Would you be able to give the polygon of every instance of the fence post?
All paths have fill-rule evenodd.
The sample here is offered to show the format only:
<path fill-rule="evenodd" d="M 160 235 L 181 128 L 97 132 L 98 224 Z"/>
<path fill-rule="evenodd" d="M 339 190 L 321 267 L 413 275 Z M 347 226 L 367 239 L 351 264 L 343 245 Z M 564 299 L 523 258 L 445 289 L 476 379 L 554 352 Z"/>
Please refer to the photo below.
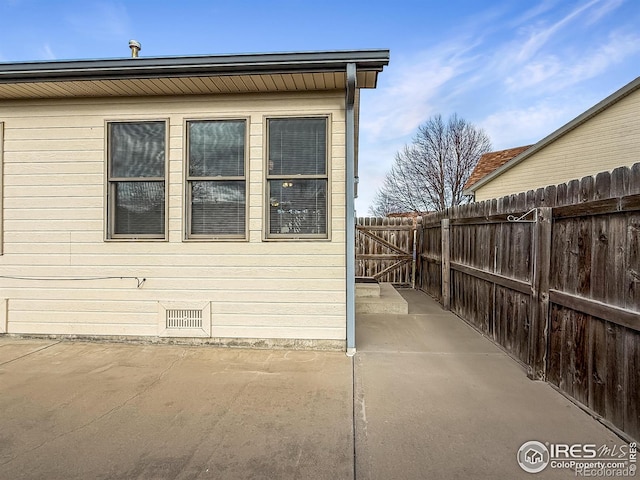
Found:
<path fill-rule="evenodd" d="M 552 207 L 541 207 L 537 209 L 532 241 L 532 274 L 531 278 L 532 290 L 530 310 L 528 377 L 533 380 L 546 380 L 547 366 L 549 327 L 549 295 L 550 273 L 550 262 L 552 242 Z"/>
<path fill-rule="evenodd" d="M 442 251 L 441 255 L 442 263 L 442 290 L 443 308 L 446 310 L 450 310 L 450 220 L 447 218 L 441 220 L 442 236 Z"/>
<path fill-rule="evenodd" d="M 414 228 L 412 232 L 410 232 L 411 239 L 412 243 L 412 268 L 411 275 L 412 289 L 416 289 L 416 283 L 417 261 L 417 230 L 419 223 L 414 224 Z"/>

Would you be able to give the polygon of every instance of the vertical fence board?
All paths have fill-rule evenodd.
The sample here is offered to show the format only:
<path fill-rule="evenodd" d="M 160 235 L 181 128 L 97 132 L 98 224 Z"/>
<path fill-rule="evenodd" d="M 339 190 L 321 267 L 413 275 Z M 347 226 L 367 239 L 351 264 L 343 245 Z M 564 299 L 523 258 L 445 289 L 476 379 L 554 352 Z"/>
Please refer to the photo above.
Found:
<path fill-rule="evenodd" d="M 604 416 L 615 425 L 624 426 L 624 414 L 626 406 L 626 397 L 624 389 L 625 382 L 624 361 L 624 357 L 626 328 L 624 327 L 607 322 L 606 329 L 606 363 L 607 373 L 605 389 L 607 393 L 605 400 L 605 412 Z M 615 392 L 618 394 L 607 394 L 610 392 Z"/>
<path fill-rule="evenodd" d="M 627 269 L 625 273 L 623 293 L 624 297 L 624 306 L 631 310 L 640 311 L 640 213 L 636 212 L 627 215 L 626 244 L 625 252 Z"/>
<path fill-rule="evenodd" d="M 596 320 L 589 322 L 590 356 L 591 357 L 590 368 L 589 401 L 588 406 L 603 417 L 605 414 L 607 367 L 606 360 L 607 356 L 606 349 L 606 327 L 604 322 Z"/>
<path fill-rule="evenodd" d="M 640 333 L 636 332 L 627 332 L 625 339 L 624 370 L 626 373 L 626 383 L 624 387 L 627 398 L 626 407 L 624 413 L 624 425 L 623 430 L 636 437 L 640 437 L 640 402 L 638 402 L 638 392 L 640 392 Z"/>
<path fill-rule="evenodd" d="M 640 193 L 640 163 L 636 163 L 629 169 L 623 168 L 624 173 L 627 174 L 628 182 L 628 194 L 632 195 Z"/>
<path fill-rule="evenodd" d="M 577 270 L 576 272 L 578 277 L 577 281 L 576 290 L 577 294 L 584 297 L 588 297 L 591 289 L 591 266 L 592 252 L 591 248 L 592 244 L 591 240 L 592 224 L 593 219 L 590 217 L 581 217 L 577 222 L 577 246 L 578 250 L 577 255 Z M 567 275 L 572 275 L 568 271 Z"/>
<path fill-rule="evenodd" d="M 531 283 L 532 289 L 530 303 L 531 314 L 528 335 L 528 373 L 530 378 L 544 380 L 547 372 L 546 359 L 546 352 L 548 340 L 549 310 L 549 285 L 551 257 L 552 223 L 552 211 L 550 207 L 540 207 L 536 215 L 536 221 L 534 225 L 532 238 L 533 272 L 531 276 Z"/>
<path fill-rule="evenodd" d="M 547 381 L 560 388 L 562 364 L 562 347 L 563 327 L 562 308 L 552 304 L 550 308 L 550 320 L 549 343 Z"/>
<path fill-rule="evenodd" d="M 589 353 L 588 332 L 589 318 L 577 312 L 573 312 L 572 339 L 573 350 L 571 372 L 573 397 L 585 405 L 588 403 L 589 393 L 589 384 L 590 378 L 588 374 Z"/>
<path fill-rule="evenodd" d="M 567 227 L 567 220 L 553 221 L 552 236 L 552 243 L 553 247 L 550 253 L 551 261 L 550 272 L 550 288 L 563 291 L 565 290 L 565 279 L 564 274 L 567 270 L 569 262 L 569 247 Z"/>
<path fill-rule="evenodd" d="M 563 363 L 563 367 L 561 384 L 565 390 L 569 395 L 574 396 L 575 382 L 576 348 L 575 341 L 576 330 L 579 322 L 583 322 L 586 320 L 576 312 L 569 309 L 564 309 L 563 349 L 562 351 Z"/>
<path fill-rule="evenodd" d="M 450 295 L 451 290 L 450 285 L 450 223 L 449 219 L 443 219 L 441 228 L 442 234 L 442 248 L 441 252 L 442 264 L 442 294 L 443 308 L 449 311 L 451 302 Z"/>
<path fill-rule="evenodd" d="M 601 301 L 605 301 L 607 297 L 608 283 L 610 276 L 606 273 L 609 266 L 610 252 L 613 248 L 610 231 L 610 221 L 609 216 L 602 216 L 594 217 L 592 225 L 593 229 L 592 242 L 592 273 L 590 298 Z"/>
<path fill-rule="evenodd" d="M 611 186 L 611 176 L 610 172 L 601 172 L 596 176 L 595 185 L 595 199 L 605 199 L 610 198 Z"/>
<path fill-rule="evenodd" d="M 627 225 L 629 220 L 628 216 L 621 214 L 609 215 L 609 227 L 608 250 L 607 263 L 608 267 L 604 270 L 597 273 L 606 277 L 606 297 L 602 300 L 609 304 L 617 306 L 625 306 L 625 289 L 624 287 L 627 268 L 625 253 L 627 246 Z"/>

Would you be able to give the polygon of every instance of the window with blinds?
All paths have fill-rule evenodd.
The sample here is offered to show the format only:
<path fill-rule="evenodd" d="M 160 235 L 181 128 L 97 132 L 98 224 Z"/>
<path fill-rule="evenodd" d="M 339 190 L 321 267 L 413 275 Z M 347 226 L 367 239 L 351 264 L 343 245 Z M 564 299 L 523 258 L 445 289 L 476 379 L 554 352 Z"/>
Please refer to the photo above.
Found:
<path fill-rule="evenodd" d="M 327 117 L 313 118 L 276 118 L 268 120 L 268 155 L 267 188 L 269 203 L 267 210 L 268 230 L 266 235 L 270 238 L 327 238 L 327 188 L 328 184 L 327 163 Z"/>
<path fill-rule="evenodd" d="M 166 125 L 164 121 L 149 121 L 147 122 L 109 122 L 108 130 L 108 238 L 141 239 L 165 239 L 166 195 L 166 168 L 165 164 L 166 152 Z"/>
<path fill-rule="evenodd" d="M 246 235 L 246 120 L 200 120 L 187 122 L 188 137 L 187 174 L 187 238 L 234 239 L 244 239 Z"/>

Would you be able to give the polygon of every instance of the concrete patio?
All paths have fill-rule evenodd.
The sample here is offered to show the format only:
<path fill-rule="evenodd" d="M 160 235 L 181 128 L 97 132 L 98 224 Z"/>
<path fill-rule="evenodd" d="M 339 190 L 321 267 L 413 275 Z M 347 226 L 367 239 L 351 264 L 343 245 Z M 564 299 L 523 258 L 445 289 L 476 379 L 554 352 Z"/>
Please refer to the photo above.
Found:
<path fill-rule="evenodd" d="M 520 366 L 482 336 L 419 291 L 400 290 L 409 305 L 409 314 L 359 314 L 357 324 L 358 353 L 352 359 L 339 352 L 228 349 L 190 346 L 89 343 L 0 337 L 0 479 L 289 479 L 459 479 L 570 478 L 573 472 L 548 469 L 537 475 L 526 474 L 516 463 L 516 451 L 526 440 L 620 445 L 624 442 L 545 383 L 529 381 Z"/>

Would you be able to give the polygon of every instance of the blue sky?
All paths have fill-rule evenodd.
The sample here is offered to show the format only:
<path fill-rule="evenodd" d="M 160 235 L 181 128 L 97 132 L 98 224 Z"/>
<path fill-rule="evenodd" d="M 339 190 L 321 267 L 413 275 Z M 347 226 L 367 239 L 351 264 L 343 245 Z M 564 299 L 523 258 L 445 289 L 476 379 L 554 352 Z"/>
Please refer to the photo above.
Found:
<path fill-rule="evenodd" d="M 447 117 L 453 112 L 483 128 L 491 137 L 495 150 L 534 143 L 640 75 L 640 0 L 540 0 L 352 1 L 254 0 L 202 1 L 112 1 L 0 0 L 0 61 L 128 57 L 128 40 L 134 38 L 142 42 L 142 56 L 381 48 L 391 49 L 391 63 L 380 76 L 377 90 L 363 91 L 360 154 L 360 197 L 357 201 L 358 215 L 365 214 L 378 186 L 392 163 L 395 153 L 412 138 L 418 126 L 435 113 Z"/>

